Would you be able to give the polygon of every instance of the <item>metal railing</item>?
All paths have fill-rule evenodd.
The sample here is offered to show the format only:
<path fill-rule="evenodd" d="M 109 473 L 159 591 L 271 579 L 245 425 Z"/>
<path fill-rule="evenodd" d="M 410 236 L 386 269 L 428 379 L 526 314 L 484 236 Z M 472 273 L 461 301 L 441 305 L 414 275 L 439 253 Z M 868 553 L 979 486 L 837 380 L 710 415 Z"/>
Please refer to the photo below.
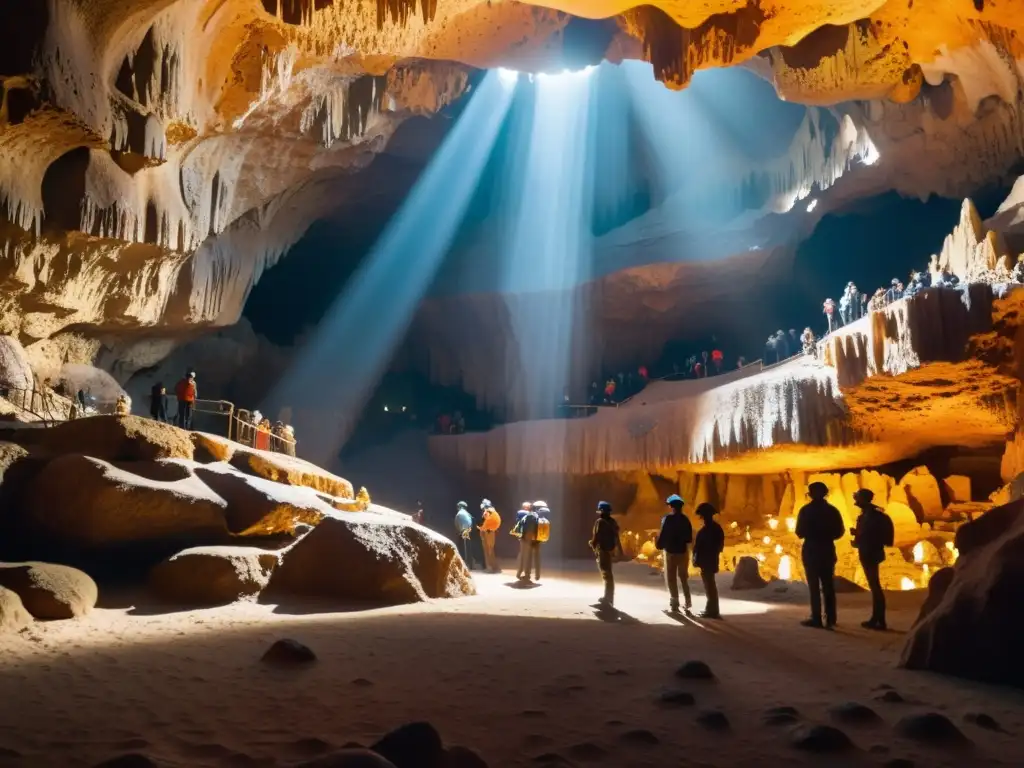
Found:
<path fill-rule="evenodd" d="M 292 456 L 296 456 L 296 441 L 276 433 L 271 429 L 261 426 L 266 420 L 256 425 L 253 413 L 245 409 L 238 409 L 231 419 L 236 442 L 260 450 L 270 451 Z"/>

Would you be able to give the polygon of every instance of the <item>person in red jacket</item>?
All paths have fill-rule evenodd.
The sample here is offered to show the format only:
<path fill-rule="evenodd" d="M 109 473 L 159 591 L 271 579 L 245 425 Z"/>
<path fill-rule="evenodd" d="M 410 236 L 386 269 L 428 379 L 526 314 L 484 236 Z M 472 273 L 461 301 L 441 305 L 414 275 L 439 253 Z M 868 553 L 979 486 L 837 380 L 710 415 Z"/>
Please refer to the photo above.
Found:
<path fill-rule="evenodd" d="M 193 413 L 197 396 L 196 375 L 194 371 L 188 371 L 185 377 L 178 382 L 175 389 L 177 401 L 177 418 L 178 426 L 187 430 L 191 430 Z"/>
<path fill-rule="evenodd" d="M 711 359 L 717 375 L 721 373 L 724 357 L 722 352 L 718 349 L 714 349 L 711 354 Z"/>

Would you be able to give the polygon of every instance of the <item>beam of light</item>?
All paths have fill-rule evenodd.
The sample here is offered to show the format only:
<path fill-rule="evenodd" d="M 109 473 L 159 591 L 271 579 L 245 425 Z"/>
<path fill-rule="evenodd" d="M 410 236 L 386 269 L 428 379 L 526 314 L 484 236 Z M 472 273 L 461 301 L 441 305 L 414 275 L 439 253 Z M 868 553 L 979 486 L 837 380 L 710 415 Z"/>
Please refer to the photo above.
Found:
<path fill-rule="evenodd" d="M 808 204 L 806 209 L 808 213 L 812 212 L 816 208 L 818 203 L 818 199 L 812 199 L 810 203 Z"/>
<path fill-rule="evenodd" d="M 498 75 L 501 81 L 507 85 L 515 85 L 519 78 L 519 72 L 517 71 L 505 68 L 498 68 Z"/>
<path fill-rule="evenodd" d="M 507 113 L 515 90 L 495 70 L 487 73 L 464 110 L 397 213 L 316 330 L 270 398 L 275 407 L 293 406 L 299 439 L 305 441 L 304 457 L 316 460 L 333 459 L 409 325 L 416 308 L 430 284 L 462 220 Z M 333 413 L 337 423 L 325 423 L 325 413 Z M 299 417 L 307 413 L 305 425 Z"/>

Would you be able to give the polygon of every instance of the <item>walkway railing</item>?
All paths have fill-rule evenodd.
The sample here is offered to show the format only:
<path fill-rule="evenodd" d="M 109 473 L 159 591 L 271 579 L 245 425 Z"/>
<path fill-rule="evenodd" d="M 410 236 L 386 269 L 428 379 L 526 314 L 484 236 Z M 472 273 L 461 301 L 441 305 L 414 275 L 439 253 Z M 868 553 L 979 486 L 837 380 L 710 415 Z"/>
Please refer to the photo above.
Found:
<path fill-rule="evenodd" d="M 296 441 L 275 433 L 254 423 L 253 413 L 244 409 L 238 409 L 231 419 L 232 427 L 228 432 L 234 431 L 233 439 L 237 442 L 256 449 L 276 452 L 292 456 L 296 456 Z"/>

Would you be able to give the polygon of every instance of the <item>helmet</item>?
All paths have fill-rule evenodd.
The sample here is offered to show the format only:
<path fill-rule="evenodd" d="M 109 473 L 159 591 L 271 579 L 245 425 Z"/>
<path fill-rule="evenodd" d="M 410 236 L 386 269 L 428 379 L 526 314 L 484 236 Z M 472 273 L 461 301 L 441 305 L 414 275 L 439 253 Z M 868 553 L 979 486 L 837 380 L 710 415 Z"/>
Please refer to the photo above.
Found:
<path fill-rule="evenodd" d="M 532 509 L 532 503 L 528 501 L 524 501 L 521 506 L 522 511 L 523 510 L 528 511 Z"/>
<path fill-rule="evenodd" d="M 865 488 L 857 490 L 853 495 L 854 502 L 863 501 L 867 503 L 872 502 L 874 495 L 870 489 Z"/>
<path fill-rule="evenodd" d="M 712 517 L 719 512 L 712 504 L 706 502 L 699 504 L 695 512 L 696 516 L 707 519 Z"/>
<path fill-rule="evenodd" d="M 464 509 L 468 507 L 467 503 L 464 501 L 459 501 L 457 505 L 458 509 Z"/>
<path fill-rule="evenodd" d="M 547 508 L 547 502 L 542 500 L 537 500 L 532 503 L 532 507 L 536 510 L 542 508 Z"/>
<path fill-rule="evenodd" d="M 492 506 L 492 504 L 490 500 L 485 498 L 481 500 L 481 509 L 486 508 Z"/>
<path fill-rule="evenodd" d="M 666 504 L 674 507 L 679 506 L 681 507 L 684 503 L 682 497 L 677 494 L 671 494 L 666 500 Z"/>
<path fill-rule="evenodd" d="M 610 503 L 606 501 L 600 501 L 597 505 L 597 509 L 599 512 L 606 513 L 604 512 L 611 513 L 612 511 L 612 507 Z"/>

